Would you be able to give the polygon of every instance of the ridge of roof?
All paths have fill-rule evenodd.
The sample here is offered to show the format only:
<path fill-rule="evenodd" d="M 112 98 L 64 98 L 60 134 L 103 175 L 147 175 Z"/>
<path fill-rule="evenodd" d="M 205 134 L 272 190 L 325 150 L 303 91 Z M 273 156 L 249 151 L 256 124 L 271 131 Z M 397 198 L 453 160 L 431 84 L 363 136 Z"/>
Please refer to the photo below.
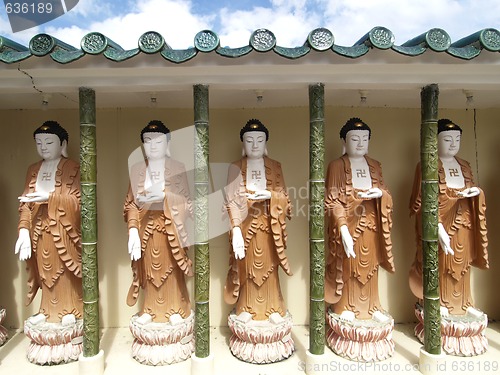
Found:
<path fill-rule="evenodd" d="M 102 54 L 111 61 L 118 62 L 130 59 L 139 54 L 160 54 L 165 59 L 176 64 L 180 64 L 192 59 L 199 53 L 214 52 L 226 58 L 236 58 L 244 56 L 254 50 L 261 53 L 273 52 L 287 59 L 299 59 L 314 50 L 321 52 L 332 51 L 339 55 L 353 59 L 361 57 L 374 48 L 384 50 L 391 49 L 396 52 L 410 57 L 420 55 L 429 49 L 438 52 L 443 52 L 460 59 L 470 60 L 478 56 L 483 51 L 500 52 L 500 32 L 494 28 L 485 28 L 452 43 L 451 38 L 444 29 L 434 28 L 400 45 L 394 45 L 395 37 L 391 30 L 377 25 L 351 46 L 342 46 L 334 44 L 334 34 L 326 28 L 317 28 L 311 31 L 303 45 L 295 47 L 284 47 L 277 45 L 276 37 L 270 30 L 262 28 L 256 30 L 251 34 L 248 45 L 236 48 L 221 47 L 219 36 L 211 30 L 201 30 L 194 38 L 194 46 L 186 49 L 172 49 L 159 32 L 151 31 L 142 34 L 138 41 L 138 48 L 126 50 L 103 34 L 98 32 L 88 33 L 82 38 L 79 49 L 43 32 L 34 36 L 27 47 L 0 35 L 0 61 L 7 64 L 18 62 L 34 56 L 39 57 L 49 55 L 56 63 L 67 64 L 77 60 L 87 54 L 94 55 Z"/>

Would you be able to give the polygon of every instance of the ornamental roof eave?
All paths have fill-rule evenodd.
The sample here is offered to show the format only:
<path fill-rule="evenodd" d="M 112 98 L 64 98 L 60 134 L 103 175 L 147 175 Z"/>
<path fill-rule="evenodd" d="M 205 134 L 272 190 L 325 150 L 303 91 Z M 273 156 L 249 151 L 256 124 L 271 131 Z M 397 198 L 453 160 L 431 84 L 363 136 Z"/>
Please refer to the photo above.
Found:
<path fill-rule="evenodd" d="M 218 36 L 210 30 L 202 30 L 195 36 L 194 47 L 180 50 L 172 49 L 159 33 L 153 31 L 142 34 L 137 48 L 125 50 L 103 34 L 95 32 L 87 34 L 77 48 L 46 34 L 39 34 L 33 37 L 28 46 L 0 37 L 0 108 L 18 108 L 15 100 L 36 107 L 37 97 L 42 93 L 55 93 L 66 100 L 60 107 L 73 107 L 77 104 L 76 88 L 82 86 L 94 87 L 99 94 L 100 106 L 121 106 L 122 102 L 135 103 L 127 97 L 140 96 L 142 100 L 152 92 L 175 92 L 183 101 L 168 96 L 168 106 L 190 106 L 191 95 L 185 95 L 193 84 L 204 83 L 211 85 L 211 97 L 216 106 L 238 106 L 237 100 L 246 100 L 256 89 L 276 92 L 281 99 L 266 100 L 265 105 L 303 105 L 308 101 L 306 95 L 290 95 L 289 90 L 303 90 L 309 83 L 324 82 L 327 95 L 335 97 L 341 105 L 349 105 L 347 99 L 359 90 L 370 90 L 373 97 L 382 91 L 394 102 L 383 102 L 374 98 L 369 103 L 384 106 L 418 106 L 418 92 L 422 86 L 431 83 L 438 83 L 441 91 L 470 89 L 483 92 L 491 97 L 500 97 L 500 33 L 495 29 L 484 29 L 453 43 L 443 29 L 432 29 L 400 45 L 395 45 L 392 31 L 378 26 L 364 35 L 352 46 L 335 45 L 333 34 L 324 27 L 311 31 L 303 45 L 293 48 L 279 46 L 273 33 L 265 29 L 253 31 L 248 45 L 237 48 L 221 47 Z M 233 90 L 233 95 L 217 95 L 218 90 Z M 500 107 L 500 103 L 488 99 L 486 106 Z M 404 90 L 407 94 L 408 102 L 402 102 Z M 234 95 L 234 90 L 239 90 L 241 95 Z M 33 97 L 26 101 L 28 93 Z"/>
<path fill-rule="evenodd" d="M 333 53 L 354 59 L 361 57 L 375 49 L 391 49 L 403 55 L 411 57 L 418 56 L 429 50 L 446 53 L 460 59 L 471 60 L 480 55 L 483 50 L 494 52 L 500 51 L 500 32 L 493 28 L 486 28 L 453 42 L 445 30 L 434 28 L 400 45 L 395 44 L 395 37 L 389 29 L 382 27 L 374 27 L 352 46 L 335 45 L 333 32 L 325 28 L 318 28 L 311 31 L 303 45 L 295 47 L 283 47 L 278 44 L 275 35 L 268 29 L 257 29 L 251 34 L 248 46 L 235 47 L 221 47 L 219 36 L 211 30 L 203 30 L 196 34 L 193 47 L 185 49 L 171 49 L 161 34 L 154 31 L 144 33 L 138 40 L 138 47 L 130 50 L 125 50 L 118 44 L 99 32 L 91 32 L 83 37 L 79 48 L 70 45 L 48 34 L 37 34 L 30 41 L 29 46 L 24 46 L 12 40 L 0 36 L 0 61 L 7 64 L 18 62 L 36 56 L 50 56 L 56 63 L 67 64 L 76 61 L 86 55 L 103 55 L 111 61 L 120 62 L 134 58 L 140 54 L 160 54 L 165 60 L 178 64 L 182 64 L 192 59 L 199 53 L 215 52 L 220 56 L 230 58 L 240 58 L 253 51 L 264 53 L 272 52 L 287 59 L 300 59 L 314 50 L 326 53 Z"/>

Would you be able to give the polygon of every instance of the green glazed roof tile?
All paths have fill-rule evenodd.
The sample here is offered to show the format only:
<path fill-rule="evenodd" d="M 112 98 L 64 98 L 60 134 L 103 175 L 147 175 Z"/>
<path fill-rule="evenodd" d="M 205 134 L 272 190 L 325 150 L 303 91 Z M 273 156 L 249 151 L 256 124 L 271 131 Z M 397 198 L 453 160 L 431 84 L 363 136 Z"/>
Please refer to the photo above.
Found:
<path fill-rule="evenodd" d="M 187 61 L 195 57 L 198 52 L 199 51 L 195 48 L 192 48 L 184 50 L 164 49 L 161 53 L 161 55 L 166 59 L 172 62 L 177 63 L 182 63 Z"/>
<path fill-rule="evenodd" d="M 318 51 L 325 51 L 331 48 L 334 44 L 334 37 L 331 31 L 325 28 L 317 28 L 309 33 L 307 41 L 312 48 Z"/>
<path fill-rule="evenodd" d="M 361 45 L 354 45 L 356 46 L 349 47 L 334 45 L 332 48 L 333 51 L 342 56 L 352 58 L 357 58 L 364 55 L 369 51 L 369 47 L 364 44 L 359 44 Z"/>
<path fill-rule="evenodd" d="M 102 54 L 109 60 L 118 62 L 130 59 L 141 53 L 148 54 L 160 53 L 166 60 L 179 64 L 194 58 L 198 52 L 210 53 L 214 52 L 222 57 L 237 58 L 247 55 L 253 50 L 262 53 L 273 51 L 280 56 L 289 59 L 298 59 L 306 55 L 312 50 L 324 53 L 335 53 L 341 56 L 356 59 L 366 54 L 372 49 L 391 50 L 410 57 L 421 55 L 429 49 L 439 53 L 444 52 L 457 58 L 470 60 L 478 56 L 483 51 L 500 52 L 500 32 L 493 28 L 486 28 L 452 43 L 445 30 L 434 28 L 399 45 L 394 45 L 395 37 L 391 30 L 379 26 L 372 29 L 362 37 L 352 46 L 342 46 L 334 44 L 335 39 L 333 33 L 324 27 L 311 30 L 304 45 L 296 47 L 285 47 L 277 45 L 276 37 L 269 29 L 257 29 L 251 34 L 248 45 L 236 48 L 221 47 L 219 36 L 211 30 L 202 30 L 195 35 L 193 48 L 175 50 L 170 47 L 160 33 L 152 31 L 142 34 L 138 41 L 138 48 L 125 50 L 100 32 L 91 32 L 83 37 L 79 49 L 63 42 L 47 34 L 37 34 L 30 40 L 29 48 L 0 35 L 0 61 L 7 64 L 21 61 L 30 57 L 50 55 L 55 62 L 66 64 L 76 60 L 87 54 L 92 55 Z"/>
<path fill-rule="evenodd" d="M 243 56 L 251 52 L 253 49 L 250 45 L 242 47 L 236 48 L 220 47 L 215 51 L 220 55 L 226 57 L 235 58 Z"/>
<path fill-rule="evenodd" d="M 196 34 L 194 41 L 194 44 L 197 49 L 202 52 L 210 52 L 216 50 L 219 46 L 219 39 L 218 35 L 214 32 L 209 30 L 203 30 Z"/>
<path fill-rule="evenodd" d="M 0 61 L 8 64 L 21 61 L 31 56 L 31 53 L 28 48 L 20 44 L 5 37 L 0 36 Z"/>
<path fill-rule="evenodd" d="M 274 34 L 270 31 L 266 29 L 258 29 L 253 32 L 250 38 L 250 44 L 256 51 L 261 52 L 266 52 L 272 50 L 276 45 L 276 38 Z"/>
<path fill-rule="evenodd" d="M 301 57 L 309 53 L 311 49 L 309 46 L 304 46 L 292 48 L 289 48 L 277 46 L 273 49 L 277 54 L 283 57 L 291 59 L 296 59 Z"/>
<path fill-rule="evenodd" d="M 141 35 L 138 42 L 139 47 L 140 51 L 149 54 L 160 52 L 162 49 L 166 48 L 171 49 L 165 42 L 164 37 L 159 33 L 154 31 L 150 31 Z"/>

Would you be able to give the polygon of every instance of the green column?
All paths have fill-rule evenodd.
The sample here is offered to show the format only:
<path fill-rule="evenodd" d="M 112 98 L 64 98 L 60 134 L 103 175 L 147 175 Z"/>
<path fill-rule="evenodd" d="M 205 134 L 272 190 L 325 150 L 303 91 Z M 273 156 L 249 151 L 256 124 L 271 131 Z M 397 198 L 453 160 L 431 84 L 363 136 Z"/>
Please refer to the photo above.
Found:
<path fill-rule="evenodd" d="M 440 305 L 438 252 L 438 162 L 437 139 L 438 96 L 439 92 L 437 84 L 432 84 L 423 88 L 421 92 L 421 171 L 422 178 L 421 191 L 422 237 L 423 261 L 424 331 L 424 350 L 431 354 L 441 354 L 441 328 Z"/>
<path fill-rule="evenodd" d="M 325 266 L 324 227 L 324 194 L 325 184 L 324 161 L 325 157 L 324 136 L 324 84 L 309 85 L 310 132 L 309 183 L 309 218 L 310 256 L 310 327 L 309 350 L 312 354 L 324 354 L 325 338 L 325 313 L 324 290 Z"/>
<path fill-rule="evenodd" d="M 195 342 L 195 355 L 199 358 L 208 357 L 210 353 L 209 312 L 209 291 L 210 277 L 208 221 L 208 201 L 209 179 L 208 165 L 209 161 L 209 105 L 208 85 L 194 85 L 193 89 L 194 99 L 195 148 L 195 154 L 194 158 L 195 170 L 194 182 L 195 188 L 195 203 L 194 207 L 195 217 L 194 223 L 195 227 Z"/>
<path fill-rule="evenodd" d="M 99 310 L 98 301 L 99 297 L 98 280 L 97 247 L 97 220 L 96 187 L 97 168 L 96 163 L 96 119 L 95 96 L 94 90 L 87 88 L 79 88 L 80 135 L 80 163 L 81 185 L 81 228 L 82 250 L 82 276 L 84 309 L 83 316 L 84 321 L 83 352 L 83 357 L 91 357 L 99 354 Z"/>

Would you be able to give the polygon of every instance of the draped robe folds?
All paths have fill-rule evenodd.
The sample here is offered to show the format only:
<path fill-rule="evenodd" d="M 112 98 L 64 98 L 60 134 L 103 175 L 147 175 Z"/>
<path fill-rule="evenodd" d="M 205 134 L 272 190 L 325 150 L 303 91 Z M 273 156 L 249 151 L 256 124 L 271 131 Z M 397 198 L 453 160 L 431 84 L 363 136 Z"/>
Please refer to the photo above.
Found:
<path fill-rule="evenodd" d="M 485 213 L 486 207 L 484 194 L 481 189 L 478 196 L 467 198 L 461 198 L 456 194 L 462 190 L 474 186 L 471 167 L 468 162 L 462 159 L 455 157 L 461 168 L 465 183 L 465 188 L 455 189 L 447 187 L 445 173 L 442 163 L 439 160 L 439 221 L 444 227 L 449 236 L 454 255 L 446 255 L 439 244 L 439 276 L 441 305 L 447 307 L 451 314 L 462 315 L 466 313 L 467 307 L 474 306 L 470 288 L 470 265 L 483 269 L 489 268 L 487 250 L 488 245 Z M 416 170 L 412 194 L 410 202 L 410 215 L 416 215 L 417 248 L 415 260 L 410 271 L 410 287 L 416 298 L 423 299 L 422 273 L 423 269 L 421 203 L 421 168 L 419 163 Z"/>
<path fill-rule="evenodd" d="M 42 289 L 41 302 L 39 312 L 45 314 L 48 322 L 59 322 L 64 315 L 72 314 L 81 319 L 83 310 L 82 289 L 80 207 L 80 172 L 78 162 L 62 157 L 57 166 L 54 191 L 50 192 L 48 201 L 42 202 L 21 203 L 19 208 L 20 216 L 18 229 L 23 228 L 29 230 L 31 239 L 32 255 L 26 262 L 28 277 L 28 283 L 27 306 L 33 301 L 38 289 Z M 28 168 L 25 186 L 22 196 L 35 192 L 37 179 L 43 161 L 39 161 Z"/>
<path fill-rule="evenodd" d="M 331 162 L 327 172 L 325 204 L 326 208 L 329 251 L 327 258 L 325 280 L 325 301 L 333 306 L 333 312 L 340 314 L 345 310 L 353 311 L 358 319 L 370 319 L 374 311 L 382 310 L 379 299 L 378 286 L 378 270 L 380 265 L 391 273 L 395 271 L 392 252 L 392 244 L 390 233 L 392 226 L 392 215 L 393 207 L 392 198 L 382 178 L 382 171 L 380 163 L 366 156 L 373 187 L 381 189 L 383 194 L 379 199 L 364 199 L 357 196 L 358 190 L 353 187 L 350 161 L 346 154 L 340 158 Z M 346 224 L 354 242 L 355 258 L 346 256 L 339 228 Z"/>
<path fill-rule="evenodd" d="M 191 306 L 184 275 L 193 276 L 192 263 L 187 254 L 188 236 L 186 226 L 187 219 L 192 216 L 192 207 L 186 173 L 183 164 L 167 157 L 165 163 L 165 183 L 164 187 L 165 197 L 163 202 L 140 204 L 136 201 L 136 196 L 145 194 L 145 184 L 147 169 L 146 162 L 131 168 L 130 183 L 124 206 L 124 218 L 128 225 L 128 229 L 137 227 L 141 241 L 141 258 L 136 261 L 132 261 L 133 279 L 127 298 L 127 304 L 132 307 L 137 301 L 140 288 L 144 289 L 144 299 L 140 311 L 151 315 L 154 322 L 168 322 L 171 315 L 178 314 L 187 319 L 191 312 Z"/>
<path fill-rule="evenodd" d="M 266 189 L 271 192 L 271 199 L 263 201 L 253 201 L 246 198 L 247 191 L 246 187 L 247 157 L 233 163 L 229 168 L 225 207 L 229 215 L 231 228 L 240 227 L 243 235 L 245 251 L 245 258 L 236 260 L 232 247 L 232 239 L 230 234 L 230 264 L 224 291 L 224 297 L 227 304 L 236 304 L 236 314 L 246 311 L 251 314 L 254 320 L 267 320 L 272 313 L 278 313 L 284 317 L 286 310 L 279 282 L 279 266 L 287 275 L 292 275 L 285 252 L 287 235 L 285 219 L 291 217 L 291 208 L 283 177 L 280 163 L 264 156 L 264 161 L 266 180 Z"/>

